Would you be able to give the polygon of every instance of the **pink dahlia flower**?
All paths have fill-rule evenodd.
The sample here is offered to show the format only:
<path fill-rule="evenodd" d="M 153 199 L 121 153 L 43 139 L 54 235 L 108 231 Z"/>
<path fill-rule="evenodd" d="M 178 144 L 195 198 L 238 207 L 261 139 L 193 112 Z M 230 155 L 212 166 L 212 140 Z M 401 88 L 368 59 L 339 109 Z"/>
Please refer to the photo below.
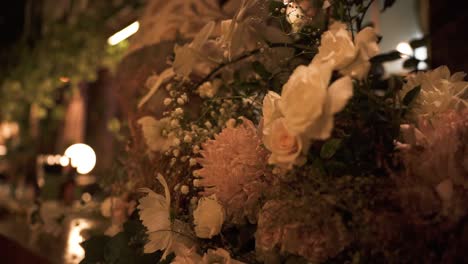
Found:
<path fill-rule="evenodd" d="M 257 129 L 250 120 L 244 119 L 244 123 L 234 128 L 225 128 L 220 134 L 216 135 L 214 140 L 210 140 L 202 145 L 203 149 L 201 152 L 202 158 L 198 159 L 198 162 L 203 168 L 195 172 L 201 177 L 200 182 L 200 186 L 204 187 L 203 195 L 208 196 L 215 194 L 217 198 L 223 205 L 226 208 L 228 217 L 234 222 L 242 222 L 246 215 L 250 220 L 254 220 L 251 211 L 255 208 L 263 186 L 260 182 L 260 177 L 265 173 L 267 164 L 267 151 L 261 146 L 262 142 L 257 133 Z"/>

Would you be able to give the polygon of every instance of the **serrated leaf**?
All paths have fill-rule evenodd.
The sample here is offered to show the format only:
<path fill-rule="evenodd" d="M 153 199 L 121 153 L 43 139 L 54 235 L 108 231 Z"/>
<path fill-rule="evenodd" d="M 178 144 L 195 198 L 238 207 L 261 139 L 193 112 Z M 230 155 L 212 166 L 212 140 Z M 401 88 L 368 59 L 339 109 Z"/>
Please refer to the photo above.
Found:
<path fill-rule="evenodd" d="M 403 99 L 402 103 L 406 106 L 409 106 L 419 94 L 421 90 L 421 86 L 417 86 L 408 92 Z"/>
<path fill-rule="evenodd" d="M 320 153 L 320 157 L 324 159 L 329 159 L 333 157 L 338 149 L 340 148 L 342 141 L 342 139 L 331 139 L 327 141 L 326 141 L 322 147 Z"/>

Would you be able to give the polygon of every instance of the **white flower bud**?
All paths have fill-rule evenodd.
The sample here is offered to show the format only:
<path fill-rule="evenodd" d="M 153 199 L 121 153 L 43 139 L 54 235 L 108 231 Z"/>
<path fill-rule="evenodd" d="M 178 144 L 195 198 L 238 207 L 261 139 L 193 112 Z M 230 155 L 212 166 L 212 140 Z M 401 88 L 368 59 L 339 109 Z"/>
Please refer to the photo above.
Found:
<path fill-rule="evenodd" d="M 193 186 L 198 187 L 202 186 L 201 185 L 201 183 L 199 179 L 194 179 L 193 182 Z"/>
<path fill-rule="evenodd" d="M 200 147 L 197 145 L 196 144 L 193 148 L 193 152 L 194 154 L 198 154 L 200 151 Z"/>
<path fill-rule="evenodd" d="M 181 115 L 185 112 L 184 111 L 183 109 L 179 107 L 180 108 L 176 108 L 174 111 L 175 114 L 177 115 Z"/>
<path fill-rule="evenodd" d="M 178 98 L 177 101 L 178 104 L 180 105 L 184 105 L 185 103 L 185 102 L 182 98 Z"/>
<path fill-rule="evenodd" d="M 172 119 L 170 124 L 172 128 L 176 128 L 180 126 L 180 124 L 179 120 L 175 119 Z"/>
<path fill-rule="evenodd" d="M 184 136 L 184 142 L 188 143 L 192 142 L 192 137 L 191 136 L 187 134 L 187 135 Z"/>
<path fill-rule="evenodd" d="M 226 122 L 226 127 L 229 128 L 234 128 L 236 124 L 236 120 L 232 118 L 231 118 L 227 121 Z"/>
<path fill-rule="evenodd" d="M 186 185 L 182 185 L 180 189 L 181 193 L 185 195 L 189 193 L 190 190 L 188 186 Z"/>
<path fill-rule="evenodd" d="M 173 152 L 172 151 L 174 157 L 178 157 L 180 154 L 180 150 L 178 149 L 174 149 Z"/>
<path fill-rule="evenodd" d="M 165 98 L 163 102 L 164 105 L 167 106 L 171 104 L 172 103 L 172 99 L 170 98 Z"/>
<path fill-rule="evenodd" d="M 189 164 L 191 167 L 197 165 L 197 160 L 194 158 L 190 158 L 189 163 Z"/>

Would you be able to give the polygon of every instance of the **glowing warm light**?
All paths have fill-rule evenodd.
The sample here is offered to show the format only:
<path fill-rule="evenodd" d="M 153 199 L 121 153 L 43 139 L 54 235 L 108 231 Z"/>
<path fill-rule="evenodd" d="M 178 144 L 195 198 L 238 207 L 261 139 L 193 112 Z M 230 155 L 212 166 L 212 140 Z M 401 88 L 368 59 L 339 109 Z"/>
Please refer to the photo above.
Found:
<path fill-rule="evenodd" d="M 7 147 L 3 145 L 0 145 L 0 156 L 3 156 L 7 154 Z"/>
<path fill-rule="evenodd" d="M 417 66 L 418 70 L 427 70 L 429 67 L 427 63 L 425 62 L 419 62 Z"/>
<path fill-rule="evenodd" d="M 63 77 L 63 76 L 59 78 L 60 81 L 64 83 L 67 83 L 71 80 L 67 77 Z"/>
<path fill-rule="evenodd" d="M 412 56 L 413 54 L 413 50 L 409 44 L 405 42 L 402 42 L 397 45 L 396 50 L 401 53 L 408 56 Z"/>
<path fill-rule="evenodd" d="M 8 139 L 18 134 L 19 130 L 19 126 L 17 123 L 13 122 L 5 122 L 1 124 L 0 125 L 0 137 L 3 137 L 4 139 Z"/>
<path fill-rule="evenodd" d="M 62 167 L 65 167 L 69 165 L 70 161 L 70 160 L 67 156 L 64 156 L 60 157 L 60 158 L 59 162 Z"/>
<path fill-rule="evenodd" d="M 70 158 L 72 167 L 77 168 L 77 172 L 81 174 L 86 174 L 90 172 L 95 167 L 96 163 L 96 156 L 94 150 L 89 146 L 85 144 L 79 143 L 80 144 L 75 144 L 67 148 L 65 152 L 66 157 Z"/>
<path fill-rule="evenodd" d="M 67 263 L 79 263 L 83 259 L 85 255 L 85 251 L 80 244 L 85 240 L 81 233 L 82 231 L 91 227 L 91 224 L 87 220 L 83 219 L 75 219 L 70 222 L 70 229 L 67 244 L 67 248 L 65 258 L 66 256 Z"/>
<path fill-rule="evenodd" d="M 427 47 L 423 46 L 423 47 L 416 48 L 414 52 L 414 55 L 417 60 L 423 61 L 427 60 L 428 56 L 428 52 Z"/>
<path fill-rule="evenodd" d="M 92 199 L 92 197 L 90 193 L 86 192 L 82 194 L 81 198 L 85 203 L 89 203 Z"/>
<path fill-rule="evenodd" d="M 140 22 L 136 21 L 120 31 L 111 36 L 108 40 L 108 44 L 111 45 L 115 45 L 122 41 L 126 39 L 137 32 L 139 28 L 139 23 Z"/>
<path fill-rule="evenodd" d="M 51 155 L 49 155 L 48 157 L 47 155 L 46 162 L 48 165 L 54 165 L 55 163 L 55 157 Z"/>

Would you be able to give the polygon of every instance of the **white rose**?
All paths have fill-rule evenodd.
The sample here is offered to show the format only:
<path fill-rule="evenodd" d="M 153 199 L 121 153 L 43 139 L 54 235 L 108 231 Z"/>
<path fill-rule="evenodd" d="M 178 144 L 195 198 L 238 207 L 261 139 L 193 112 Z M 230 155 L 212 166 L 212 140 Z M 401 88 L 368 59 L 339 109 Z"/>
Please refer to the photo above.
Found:
<path fill-rule="evenodd" d="M 194 217 L 195 231 L 196 235 L 201 238 L 211 238 L 219 233 L 225 218 L 225 214 L 224 209 L 214 196 L 201 198 L 198 202 L 198 206 L 193 213 Z"/>
<path fill-rule="evenodd" d="M 317 139 L 324 140 L 330 137 L 334 124 L 334 115 L 339 112 L 342 111 L 353 94 L 353 87 L 352 80 L 349 76 L 345 76 L 335 81 L 328 89 L 326 97 L 324 101 L 322 114 L 320 116 L 308 129 L 306 136 L 312 139 Z"/>
<path fill-rule="evenodd" d="M 286 125 L 291 132 L 296 135 L 302 135 L 322 114 L 324 105 L 327 95 L 327 89 L 332 73 L 331 62 L 324 64 L 312 64 L 308 66 L 300 66 L 296 68 L 283 88 L 281 98 L 279 104 L 286 121 Z"/>
<path fill-rule="evenodd" d="M 273 121 L 269 125 L 264 128 L 264 134 L 263 141 L 266 147 L 271 153 L 269 160 L 269 164 L 276 164 L 281 167 L 284 167 L 290 169 L 294 165 L 300 165 L 304 162 L 304 158 L 302 156 L 302 150 L 308 148 L 304 148 L 302 139 L 298 136 L 291 133 L 287 128 L 285 122 L 285 118 L 279 118 Z"/>
<path fill-rule="evenodd" d="M 369 71 L 371 66 L 370 59 L 378 54 L 380 50 L 377 43 L 378 39 L 377 35 L 374 29 L 370 27 L 366 27 L 357 34 L 355 39 L 355 43 L 358 53 L 354 61 L 350 64 L 339 71 L 344 75 L 348 75 L 359 80 L 362 80 L 367 77 Z"/>
<path fill-rule="evenodd" d="M 318 54 L 314 58 L 313 63 L 322 63 L 327 61 L 334 60 L 334 69 L 339 70 L 347 66 L 353 62 L 357 54 L 357 50 L 352 40 L 351 32 L 348 31 L 346 25 L 340 22 L 335 22 L 330 26 L 329 30 L 323 33 L 321 39 L 321 43 Z"/>

